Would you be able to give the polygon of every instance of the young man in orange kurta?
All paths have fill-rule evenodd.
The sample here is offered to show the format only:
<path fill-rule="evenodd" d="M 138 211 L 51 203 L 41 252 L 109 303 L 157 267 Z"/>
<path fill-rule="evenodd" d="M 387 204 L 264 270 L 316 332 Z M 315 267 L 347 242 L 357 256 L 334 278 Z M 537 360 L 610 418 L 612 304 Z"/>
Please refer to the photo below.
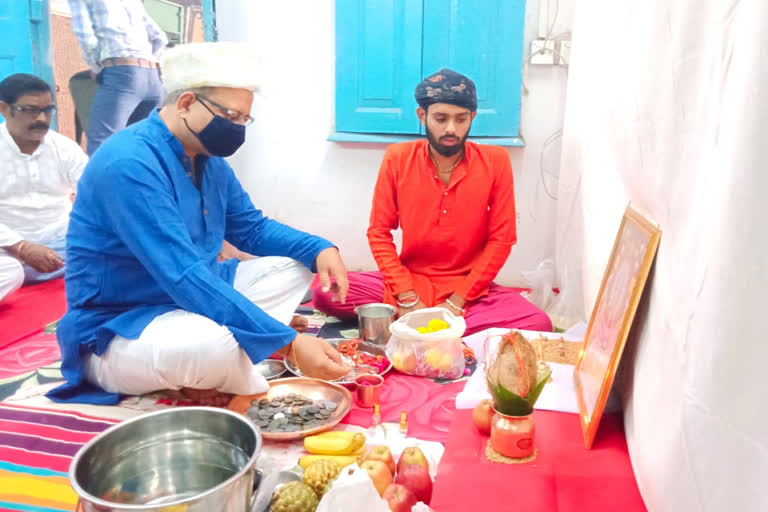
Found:
<path fill-rule="evenodd" d="M 349 289 L 346 304 L 334 303 L 330 294 L 315 289 L 314 304 L 320 310 L 341 318 L 353 316 L 356 305 L 382 301 L 398 306 L 399 315 L 425 307 L 440 306 L 466 318 L 467 335 L 493 326 L 549 331 L 552 323 L 545 313 L 521 296 L 518 290 L 502 287 L 492 282 L 506 261 L 516 240 L 516 223 L 513 175 L 508 153 L 504 148 L 467 142 L 467 137 L 477 109 L 475 86 L 469 78 L 444 68 L 424 80 L 416 89 L 417 113 L 426 130 L 428 139 L 390 145 L 384 157 L 375 189 L 367 237 L 380 272 L 349 273 Z M 399 227 L 402 231 L 402 251 L 398 254 L 391 233 Z"/>

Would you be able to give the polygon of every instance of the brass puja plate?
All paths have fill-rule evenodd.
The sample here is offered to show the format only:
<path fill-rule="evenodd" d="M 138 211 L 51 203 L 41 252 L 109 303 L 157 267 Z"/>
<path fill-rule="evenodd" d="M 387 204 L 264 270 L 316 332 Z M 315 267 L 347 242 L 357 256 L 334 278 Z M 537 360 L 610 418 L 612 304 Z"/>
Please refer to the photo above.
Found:
<path fill-rule="evenodd" d="M 323 418 L 324 423 L 308 428 L 301 428 L 295 431 L 276 432 L 259 429 L 263 439 L 283 441 L 297 439 L 316 434 L 330 429 L 339 423 L 352 407 L 352 397 L 350 392 L 340 385 L 320 380 L 303 377 L 290 378 L 278 379 L 270 381 L 270 389 L 265 393 L 250 395 L 237 395 L 231 401 L 228 408 L 233 411 L 250 417 L 247 411 L 254 406 L 251 402 L 256 401 L 265 400 L 271 401 L 275 399 L 283 400 L 291 394 L 294 396 L 312 400 L 316 403 L 333 403 L 335 406 L 328 416 Z"/>

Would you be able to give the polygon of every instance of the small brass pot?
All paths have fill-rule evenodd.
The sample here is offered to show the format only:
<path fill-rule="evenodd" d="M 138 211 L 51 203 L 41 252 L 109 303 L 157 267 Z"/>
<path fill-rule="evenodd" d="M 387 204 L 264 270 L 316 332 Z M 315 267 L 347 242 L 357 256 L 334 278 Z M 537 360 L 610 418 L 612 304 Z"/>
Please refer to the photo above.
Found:
<path fill-rule="evenodd" d="M 491 420 L 491 428 L 490 437 L 491 447 L 498 453 L 507 457 L 514 458 L 524 458 L 532 455 L 534 450 L 535 428 L 534 420 L 531 415 L 521 416 L 508 416 L 500 413 L 494 409 L 494 414 Z"/>

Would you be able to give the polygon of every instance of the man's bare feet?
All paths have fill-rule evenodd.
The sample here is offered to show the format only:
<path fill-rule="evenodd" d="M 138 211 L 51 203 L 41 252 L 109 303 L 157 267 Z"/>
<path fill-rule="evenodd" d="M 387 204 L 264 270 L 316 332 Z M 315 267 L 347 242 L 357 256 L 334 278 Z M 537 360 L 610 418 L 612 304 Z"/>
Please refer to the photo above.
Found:
<path fill-rule="evenodd" d="M 205 406 L 224 407 L 228 405 L 232 398 L 232 394 L 223 393 L 215 389 L 202 390 L 191 388 L 182 388 L 180 391 L 184 396 Z"/>
<path fill-rule="evenodd" d="M 300 333 L 304 333 L 308 330 L 309 324 L 308 319 L 301 315 L 295 314 L 290 322 L 289 326 L 295 330 Z"/>

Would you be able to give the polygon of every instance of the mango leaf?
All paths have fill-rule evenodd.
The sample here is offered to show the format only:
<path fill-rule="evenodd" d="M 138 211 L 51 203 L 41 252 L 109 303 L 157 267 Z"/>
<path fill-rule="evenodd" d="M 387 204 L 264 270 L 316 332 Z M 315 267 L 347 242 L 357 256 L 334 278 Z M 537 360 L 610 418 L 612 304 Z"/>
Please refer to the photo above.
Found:
<path fill-rule="evenodd" d="M 534 405 L 541 393 L 551 374 L 551 370 L 547 365 L 537 372 L 537 383 L 524 398 L 515 393 L 510 391 L 499 384 L 495 386 L 488 382 L 489 391 L 493 397 L 493 403 L 494 407 L 499 413 L 510 416 L 526 416 L 533 412 Z"/>
<path fill-rule="evenodd" d="M 537 373 L 537 383 L 531 390 L 525 398 L 526 401 L 530 406 L 532 408 L 539 397 L 544 387 L 548 380 L 551 375 L 551 368 L 547 365 L 542 366 Z"/>
<path fill-rule="evenodd" d="M 508 390 L 500 384 L 490 390 L 493 397 L 493 405 L 497 412 L 510 416 L 525 416 L 532 413 L 533 407 L 525 400 L 515 393 Z"/>

